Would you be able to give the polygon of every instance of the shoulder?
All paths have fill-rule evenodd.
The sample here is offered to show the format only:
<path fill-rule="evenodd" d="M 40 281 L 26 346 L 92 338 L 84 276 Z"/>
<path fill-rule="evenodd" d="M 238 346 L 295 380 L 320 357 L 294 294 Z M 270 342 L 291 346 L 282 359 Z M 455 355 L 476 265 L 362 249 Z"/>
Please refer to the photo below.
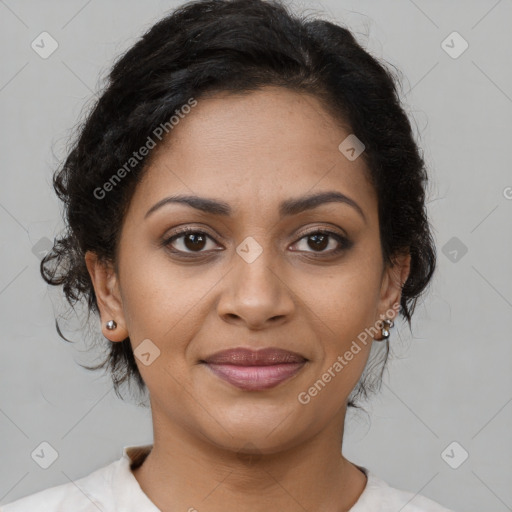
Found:
<path fill-rule="evenodd" d="M 367 486 L 356 503 L 350 510 L 350 512 L 395 512 L 399 510 L 402 512 L 455 512 L 444 507 L 438 503 L 424 496 L 392 487 L 366 468 L 363 468 L 368 477 Z"/>
<path fill-rule="evenodd" d="M 119 460 L 92 472 L 88 475 L 77 480 L 45 489 L 4 505 L 0 506 L 0 512 L 59 512 L 65 510 L 73 510 L 73 512 L 94 512 L 112 510 L 111 495 L 111 481 Z"/>

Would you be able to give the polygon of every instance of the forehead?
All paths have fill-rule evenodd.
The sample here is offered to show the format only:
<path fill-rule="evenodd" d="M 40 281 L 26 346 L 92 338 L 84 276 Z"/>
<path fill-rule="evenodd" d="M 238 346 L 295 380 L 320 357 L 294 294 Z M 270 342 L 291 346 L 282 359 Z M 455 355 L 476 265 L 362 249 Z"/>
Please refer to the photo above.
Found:
<path fill-rule="evenodd" d="M 148 208 L 171 192 L 221 198 L 230 203 L 236 213 L 256 202 L 262 209 L 288 198 L 301 196 L 322 190 L 336 190 L 373 209 L 376 201 L 375 192 L 368 179 L 366 166 L 362 158 L 350 161 L 338 149 L 341 142 L 351 134 L 349 127 L 336 120 L 314 96 L 276 87 L 267 87 L 260 90 L 243 94 L 221 93 L 197 100 L 197 105 L 187 114 L 182 116 L 162 144 L 156 147 L 149 156 L 148 168 L 133 198 L 135 208 Z"/>

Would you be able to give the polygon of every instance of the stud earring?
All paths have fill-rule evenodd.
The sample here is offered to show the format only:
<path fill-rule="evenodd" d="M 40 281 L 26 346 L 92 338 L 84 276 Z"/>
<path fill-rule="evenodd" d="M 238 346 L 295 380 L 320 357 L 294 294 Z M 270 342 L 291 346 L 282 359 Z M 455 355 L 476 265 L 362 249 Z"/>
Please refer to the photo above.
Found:
<path fill-rule="evenodd" d="M 117 323 L 113 320 L 111 320 L 106 323 L 106 328 L 109 330 L 115 330 L 117 327 Z"/>

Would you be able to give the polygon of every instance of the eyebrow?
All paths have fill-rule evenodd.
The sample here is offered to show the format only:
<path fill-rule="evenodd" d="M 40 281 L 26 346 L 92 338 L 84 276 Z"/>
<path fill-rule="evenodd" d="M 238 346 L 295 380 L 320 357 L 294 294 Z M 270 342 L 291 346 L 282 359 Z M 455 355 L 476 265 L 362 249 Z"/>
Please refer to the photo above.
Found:
<path fill-rule="evenodd" d="M 279 209 L 280 217 L 295 215 L 318 207 L 324 204 L 336 202 L 346 204 L 350 206 L 357 211 L 366 223 L 367 219 L 361 207 L 351 198 L 337 191 L 327 191 L 290 199 L 284 201 L 280 204 Z M 178 195 L 165 198 L 159 201 L 148 210 L 145 215 L 145 219 L 158 209 L 170 203 L 184 204 L 201 211 L 214 215 L 231 216 L 233 211 L 229 204 L 224 202 L 208 198 L 191 195 Z"/>

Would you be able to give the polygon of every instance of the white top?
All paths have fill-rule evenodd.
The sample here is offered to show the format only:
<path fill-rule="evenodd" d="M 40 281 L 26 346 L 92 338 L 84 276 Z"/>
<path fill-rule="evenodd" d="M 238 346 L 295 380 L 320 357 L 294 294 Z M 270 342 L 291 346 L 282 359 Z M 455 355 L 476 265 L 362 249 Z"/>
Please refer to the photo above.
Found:
<path fill-rule="evenodd" d="M 80 479 L 40 491 L 0 507 L 0 512 L 161 512 L 142 490 L 131 470 L 131 464 L 140 465 L 151 449 L 153 445 L 123 446 L 122 458 L 95 471 Z M 368 479 L 366 487 L 356 503 L 348 512 L 454 512 L 425 497 L 393 488 L 365 468 L 357 465 L 365 473 Z"/>

